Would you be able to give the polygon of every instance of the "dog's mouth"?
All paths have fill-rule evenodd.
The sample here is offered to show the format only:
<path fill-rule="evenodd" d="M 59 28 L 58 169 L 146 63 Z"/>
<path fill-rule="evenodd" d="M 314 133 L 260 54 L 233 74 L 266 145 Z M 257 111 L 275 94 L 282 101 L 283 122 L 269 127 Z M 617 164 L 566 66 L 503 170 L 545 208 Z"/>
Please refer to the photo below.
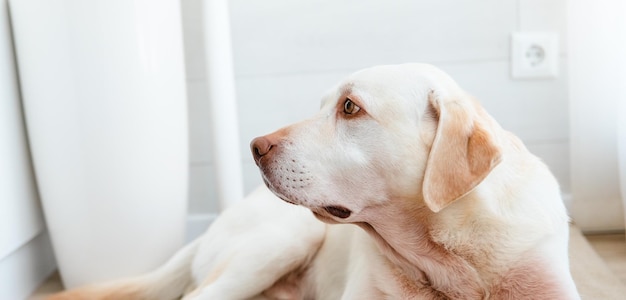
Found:
<path fill-rule="evenodd" d="M 345 219 L 351 216 L 352 211 L 344 207 L 340 206 L 327 206 L 325 207 L 312 208 L 311 210 L 315 216 L 321 221 L 330 224 L 339 224 L 342 223 L 336 219 Z"/>
<path fill-rule="evenodd" d="M 345 219 L 351 216 L 352 212 L 352 211 L 344 207 L 340 206 L 327 206 L 322 208 L 328 213 L 333 216 L 341 219 Z M 285 202 L 295 205 L 300 205 L 296 203 L 281 195 L 277 194 L 278 198 L 279 198 Z"/>
<path fill-rule="evenodd" d="M 277 195 L 277 197 L 287 203 L 294 205 L 298 205 L 298 204 L 292 201 L 287 198 L 280 195 Z"/>
<path fill-rule="evenodd" d="M 262 175 L 264 183 L 272 193 L 285 202 L 290 203 L 288 204 L 298 205 L 297 203 L 291 200 L 274 187 L 272 183 L 267 179 L 266 179 L 264 175 Z"/>
<path fill-rule="evenodd" d="M 352 212 L 348 209 L 344 207 L 340 206 L 328 206 L 324 207 L 324 211 L 325 210 L 332 215 L 338 218 L 344 219 L 349 218 Z"/>

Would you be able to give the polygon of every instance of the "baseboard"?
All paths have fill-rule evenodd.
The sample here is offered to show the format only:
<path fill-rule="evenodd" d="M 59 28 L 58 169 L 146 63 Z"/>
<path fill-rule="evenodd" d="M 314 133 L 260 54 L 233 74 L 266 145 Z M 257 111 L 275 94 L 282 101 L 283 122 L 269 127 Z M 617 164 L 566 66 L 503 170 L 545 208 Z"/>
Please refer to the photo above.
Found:
<path fill-rule="evenodd" d="M 191 214 L 187 216 L 186 243 L 193 240 L 205 232 L 209 225 L 217 218 L 217 214 Z"/>
<path fill-rule="evenodd" d="M 56 263 L 51 245 L 50 239 L 47 231 L 43 231 L 15 251 L 0 260 L 0 290 L 2 295 L 2 299 L 26 299 L 56 268 Z"/>

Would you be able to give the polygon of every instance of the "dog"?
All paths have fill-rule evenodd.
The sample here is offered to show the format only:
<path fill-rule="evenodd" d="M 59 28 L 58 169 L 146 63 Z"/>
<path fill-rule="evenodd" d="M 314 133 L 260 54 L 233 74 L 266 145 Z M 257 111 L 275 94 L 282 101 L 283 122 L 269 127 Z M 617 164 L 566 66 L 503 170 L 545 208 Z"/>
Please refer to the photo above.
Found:
<path fill-rule="evenodd" d="M 427 64 L 404 64 L 371 67 L 352 74 L 323 97 L 320 111 L 311 118 L 251 141 L 251 151 L 265 184 L 220 215 L 203 236 L 186 246 L 158 270 L 139 277 L 76 289 L 55 295 L 53 299 L 243 299 L 580 299 L 569 270 L 568 253 L 569 221 L 556 180 L 542 161 L 530 153 L 515 135 L 504 130 L 480 105 L 441 70 Z"/>

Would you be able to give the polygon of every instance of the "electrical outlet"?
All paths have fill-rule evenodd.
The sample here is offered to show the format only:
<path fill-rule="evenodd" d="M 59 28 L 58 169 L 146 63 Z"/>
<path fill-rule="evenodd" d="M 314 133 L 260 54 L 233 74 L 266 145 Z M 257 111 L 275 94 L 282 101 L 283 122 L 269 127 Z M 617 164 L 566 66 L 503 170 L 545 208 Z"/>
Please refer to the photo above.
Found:
<path fill-rule="evenodd" d="M 559 42 L 557 33 L 547 32 L 521 32 L 512 34 L 511 43 L 511 74 L 513 78 L 524 78 L 528 79 L 537 78 L 556 78 L 558 75 Z"/>

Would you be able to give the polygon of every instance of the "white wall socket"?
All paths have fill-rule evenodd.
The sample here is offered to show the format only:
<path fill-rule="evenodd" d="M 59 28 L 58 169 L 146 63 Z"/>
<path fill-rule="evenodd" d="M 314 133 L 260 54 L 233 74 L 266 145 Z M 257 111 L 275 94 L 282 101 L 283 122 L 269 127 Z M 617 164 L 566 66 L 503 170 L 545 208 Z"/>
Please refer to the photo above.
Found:
<path fill-rule="evenodd" d="M 559 42 L 557 33 L 549 32 L 520 32 L 512 34 L 511 43 L 511 74 L 513 78 L 529 79 L 536 78 L 555 78 L 558 76 L 559 62 Z"/>

